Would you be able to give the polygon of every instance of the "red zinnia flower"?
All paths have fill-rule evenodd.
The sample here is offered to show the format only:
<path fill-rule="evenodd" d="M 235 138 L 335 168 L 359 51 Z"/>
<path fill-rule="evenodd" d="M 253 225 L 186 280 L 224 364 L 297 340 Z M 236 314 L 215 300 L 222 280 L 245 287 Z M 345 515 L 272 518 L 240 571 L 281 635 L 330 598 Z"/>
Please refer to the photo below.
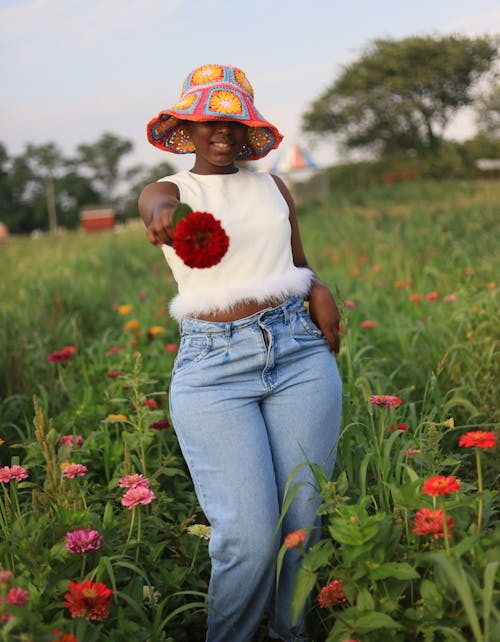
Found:
<path fill-rule="evenodd" d="M 209 212 L 191 212 L 177 223 L 173 235 L 173 246 L 176 253 L 186 265 L 192 268 L 208 268 L 218 264 L 226 253 L 229 246 L 229 238 L 218 220 Z"/>
<path fill-rule="evenodd" d="M 88 620 L 104 620 L 108 615 L 111 604 L 111 597 L 113 590 L 107 587 L 105 584 L 88 579 L 84 583 L 80 584 L 70 581 L 68 586 L 69 592 L 64 595 L 65 600 L 64 606 L 68 607 L 73 618 L 79 617 L 83 617 Z"/>
<path fill-rule="evenodd" d="M 53 638 L 51 642 L 78 642 L 77 638 L 72 634 L 70 633 L 65 634 L 62 632 L 58 630 L 53 630 L 52 632 L 55 637 Z"/>
<path fill-rule="evenodd" d="M 149 427 L 152 429 L 157 430 L 165 430 L 170 428 L 170 422 L 166 419 L 162 419 L 155 422 L 151 423 Z"/>
<path fill-rule="evenodd" d="M 413 531 L 416 535 L 423 536 L 432 535 L 436 541 L 439 537 L 444 538 L 444 515 L 442 509 L 432 510 L 433 509 L 422 508 L 415 514 Z M 451 538 L 451 531 L 454 526 L 451 516 L 447 516 L 446 519 L 448 538 Z"/>
<path fill-rule="evenodd" d="M 397 430 L 405 432 L 408 430 L 408 425 L 407 425 L 403 423 L 397 423 L 397 425 L 393 424 L 390 425 L 389 429 L 391 432 L 397 429 Z"/>
<path fill-rule="evenodd" d="M 496 443 L 496 437 L 494 433 L 480 430 L 468 432 L 461 436 L 458 445 L 466 448 L 475 447 L 486 449 L 495 447 Z"/>
<path fill-rule="evenodd" d="M 370 403 L 373 405 L 380 405 L 388 407 L 395 407 L 400 405 L 404 401 L 397 396 L 393 395 L 370 395 Z"/>
<path fill-rule="evenodd" d="M 294 548 L 298 548 L 302 545 L 306 538 L 306 531 L 302 530 L 297 530 L 286 535 L 284 539 L 284 544 L 287 549 Z"/>
<path fill-rule="evenodd" d="M 72 356 L 70 352 L 66 351 L 57 351 L 49 354 L 48 361 L 54 363 L 65 362 L 70 360 Z"/>
<path fill-rule="evenodd" d="M 425 295 L 425 299 L 428 301 L 435 301 L 439 299 L 439 293 L 435 291 L 431 291 L 433 292 L 430 292 Z"/>
<path fill-rule="evenodd" d="M 427 479 L 424 483 L 422 489 L 423 492 L 432 496 L 441 495 L 458 491 L 461 487 L 457 479 L 453 476 L 446 476 L 438 475 Z"/>
<path fill-rule="evenodd" d="M 318 601 L 321 608 L 332 607 L 346 602 L 346 598 L 343 591 L 343 580 L 334 580 L 326 586 L 322 588 L 318 597 Z"/>

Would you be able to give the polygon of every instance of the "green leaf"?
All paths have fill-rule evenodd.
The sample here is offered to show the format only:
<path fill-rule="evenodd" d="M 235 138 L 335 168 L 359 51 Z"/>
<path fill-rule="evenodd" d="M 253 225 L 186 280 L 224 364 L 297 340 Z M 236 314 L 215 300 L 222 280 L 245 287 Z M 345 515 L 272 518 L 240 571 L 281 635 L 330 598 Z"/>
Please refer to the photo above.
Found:
<path fill-rule="evenodd" d="M 427 579 L 423 579 L 421 585 L 420 591 L 423 600 L 425 609 L 435 618 L 440 619 L 444 613 L 443 606 L 443 597 L 433 582 Z"/>
<path fill-rule="evenodd" d="M 373 611 L 375 606 L 374 601 L 368 589 L 362 588 L 357 595 L 356 601 L 356 605 L 359 611 Z"/>
<path fill-rule="evenodd" d="M 306 569 L 300 568 L 297 574 L 292 601 L 292 622 L 296 623 L 300 615 L 308 597 L 312 589 L 314 588 L 316 580 L 316 573 Z"/>
<path fill-rule="evenodd" d="M 375 569 L 369 572 L 369 577 L 374 580 L 382 580 L 391 577 L 402 580 L 408 580 L 417 579 L 421 576 L 410 564 L 406 563 L 388 562 L 381 565 Z"/>
<path fill-rule="evenodd" d="M 374 611 L 363 615 L 354 622 L 354 628 L 356 632 L 361 634 L 368 633 L 375 630 L 382 629 L 401 629 L 402 625 L 397 622 L 387 614 Z"/>

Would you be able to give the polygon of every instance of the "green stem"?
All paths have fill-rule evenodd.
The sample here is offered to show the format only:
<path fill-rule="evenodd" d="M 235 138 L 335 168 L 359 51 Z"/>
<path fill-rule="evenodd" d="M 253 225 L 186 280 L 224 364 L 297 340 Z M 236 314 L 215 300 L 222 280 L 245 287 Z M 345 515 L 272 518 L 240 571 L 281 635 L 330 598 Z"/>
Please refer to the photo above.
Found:
<path fill-rule="evenodd" d="M 127 543 L 129 543 L 131 539 L 133 531 L 135 520 L 136 507 L 134 506 L 132 509 L 131 519 L 130 524 L 129 531 L 127 539 Z"/>
<path fill-rule="evenodd" d="M 478 448 L 476 446 L 475 450 L 478 481 L 478 492 L 479 496 L 477 526 L 477 532 L 479 535 L 481 528 L 482 524 L 483 510 L 483 481 L 482 477 L 481 456 Z"/>
<path fill-rule="evenodd" d="M 136 554 L 136 558 L 135 556 L 136 562 L 137 562 L 139 558 L 139 554 L 141 539 L 141 514 L 140 509 L 138 509 L 137 522 L 137 537 Z"/>
<path fill-rule="evenodd" d="M 449 537 L 447 519 L 446 511 L 445 508 L 444 501 L 442 502 L 443 522 L 443 527 L 444 537 L 445 549 L 448 556 L 449 558 L 451 554 L 450 548 L 449 539 Z"/>

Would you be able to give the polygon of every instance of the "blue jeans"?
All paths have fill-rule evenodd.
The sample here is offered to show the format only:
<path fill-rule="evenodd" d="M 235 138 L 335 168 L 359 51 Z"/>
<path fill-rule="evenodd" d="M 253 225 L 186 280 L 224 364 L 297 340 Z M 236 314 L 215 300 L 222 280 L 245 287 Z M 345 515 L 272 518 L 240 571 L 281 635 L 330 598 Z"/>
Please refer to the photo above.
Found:
<path fill-rule="evenodd" d="M 211 526 L 209 549 L 212 567 L 209 589 L 207 642 L 249 642 L 267 614 L 271 633 L 288 642 L 304 639 L 303 618 L 293 628 L 291 620 L 291 601 L 296 573 L 300 565 L 300 551 L 293 549 L 286 551 L 276 593 L 276 559 L 284 535 L 301 528 L 309 533 L 306 547 L 314 543 L 318 535 L 317 509 L 320 502 L 307 461 L 322 465 L 328 476 L 332 474 L 341 414 L 341 383 L 334 356 L 329 352 L 326 339 L 308 315 L 301 298 L 295 297 L 274 308 L 268 308 L 249 317 L 226 323 L 210 322 L 189 318 L 182 319 L 180 348 L 175 362 L 170 390 L 170 412 L 183 454 L 189 468 L 200 504 Z M 299 488 L 278 530 L 278 524 L 287 481 L 295 470 L 292 484 L 301 483 Z"/>

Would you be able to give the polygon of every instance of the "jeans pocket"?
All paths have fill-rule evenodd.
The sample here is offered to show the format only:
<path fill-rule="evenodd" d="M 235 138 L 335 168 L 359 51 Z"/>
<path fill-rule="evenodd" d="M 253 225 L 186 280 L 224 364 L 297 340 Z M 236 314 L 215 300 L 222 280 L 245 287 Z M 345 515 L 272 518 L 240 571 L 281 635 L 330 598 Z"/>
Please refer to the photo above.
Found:
<path fill-rule="evenodd" d="M 305 313 L 300 314 L 299 319 L 301 328 L 308 334 L 316 338 L 324 338 L 324 335 L 317 325 L 313 321 L 307 313 L 308 312 L 303 312 Z"/>
<path fill-rule="evenodd" d="M 206 335 L 189 335 L 185 336 L 182 336 L 181 339 L 178 353 L 175 360 L 173 370 L 173 375 L 196 363 L 198 363 L 208 355 L 211 349 L 212 343 L 210 336 Z"/>

